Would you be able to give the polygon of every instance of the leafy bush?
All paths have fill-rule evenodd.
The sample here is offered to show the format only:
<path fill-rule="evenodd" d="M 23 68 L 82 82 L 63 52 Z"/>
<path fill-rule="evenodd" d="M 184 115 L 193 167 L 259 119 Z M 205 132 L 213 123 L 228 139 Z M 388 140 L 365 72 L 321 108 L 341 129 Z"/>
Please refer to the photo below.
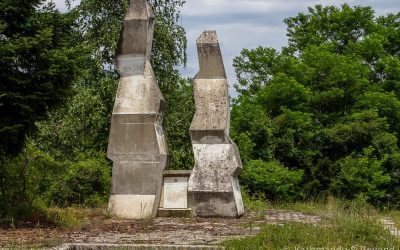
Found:
<path fill-rule="evenodd" d="M 289 170 L 277 162 L 267 162 L 256 160 L 249 162 L 245 167 L 243 172 L 241 175 L 242 184 L 246 186 L 249 189 L 250 193 L 263 192 L 267 198 L 278 200 L 284 200 L 295 199 L 301 197 L 301 191 L 297 187 L 301 180 L 303 175 L 303 170 Z"/>
<path fill-rule="evenodd" d="M 83 205 L 94 206 L 100 205 L 107 201 L 109 195 L 111 178 L 111 168 L 103 153 L 95 154 L 87 156 L 81 155 L 81 159 L 76 159 L 75 162 L 69 161 L 57 161 L 53 157 L 37 148 L 35 144 L 29 143 L 20 156 L 7 161 L 0 166 L 4 177 L 2 186 L 0 186 L 0 213 L 6 215 L 19 218 L 30 215 L 35 210 L 41 210 L 46 207 L 51 206 Z"/>
<path fill-rule="evenodd" d="M 331 184 L 331 190 L 337 195 L 348 198 L 353 198 L 357 195 L 364 195 L 372 202 L 381 199 L 385 197 L 386 191 L 384 188 L 390 182 L 391 178 L 384 170 L 383 165 L 382 167 L 383 160 L 379 160 L 372 155 L 373 148 L 366 148 L 362 156 L 349 156 L 339 161 L 338 163 L 340 171 L 336 178 Z"/>
<path fill-rule="evenodd" d="M 68 206 L 76 204 L 90 206 L 95 206 L 107 202 L 109 194 L 111 181 L 111 170 L 110 165 L 102 154 L 99 154 L 98 157 L 94 158 L 83 159 L 69 165 L 64 173 L 62 174 L 57 182 L 52 183 L 46 195 L 48 200 L 48 204 L 63 206 Z"/>
<path fill-rule="evenodd" d="M 45 205 L 45 202 L 42 198 L 52 184 L 57 182 L 58 176 L 62 174 L 66 164 L 62 162 L 58 162 L 51 156 L 38 149 L 35 145 L 30 143 L 18 157 L 6 161 L 2 164 L 0 164 L 1 172 L 3 177 L 2 184 L 0 187 L 1 202 L 0 203 L 0 213 L 3 215 L 7 215 L 16 217 L 27 216 L 36 208 Z"/>

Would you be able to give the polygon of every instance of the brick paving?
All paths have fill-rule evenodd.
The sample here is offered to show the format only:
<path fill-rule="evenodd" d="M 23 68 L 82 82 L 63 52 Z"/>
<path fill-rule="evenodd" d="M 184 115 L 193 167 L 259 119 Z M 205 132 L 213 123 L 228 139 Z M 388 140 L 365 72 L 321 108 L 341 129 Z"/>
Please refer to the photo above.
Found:
<path fill-rule="evenodd" d="M 395 224 L 391 218 L 385 218 L 381 220 L 381 222 L 386 230 L 389 230 L 392 235 L 395 236 L 400 236 L 400 233 L 398 229 Z"/>

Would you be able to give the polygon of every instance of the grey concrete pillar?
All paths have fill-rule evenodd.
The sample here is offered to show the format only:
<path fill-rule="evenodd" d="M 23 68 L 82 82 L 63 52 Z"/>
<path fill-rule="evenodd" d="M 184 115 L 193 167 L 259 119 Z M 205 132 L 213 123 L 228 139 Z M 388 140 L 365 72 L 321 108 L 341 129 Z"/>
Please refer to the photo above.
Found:
<path fill-rule="evenodd" d="M 121 218 L 130 219 L 146 219 L 155 217 L 159 206 L 163 175 L 167 162 L 167 150 L 162 125 L 163 118 L 166 106 L 165 101 L 157 84 L 150 61 L 154 27 L 154 15 L 150 5 L 144 0 L 133 0 L 124 19 L 123 27 L 118 46 L 115 65 L 120 75 L 120 79 L 113 111 L 107 156 L 113 161 L 112 182 L 112 187 L 108 210 L 111 215 Z"/>
<path fill-rule="evenodd" d="M 188 196 L 189 204 L 195 217 L 238 217 L 244 213 L 244 209 L 238 181 L 238 176 L 242 168 L 239 152 L 236 146 L 229 137 L 230 115 L 228 85 L 220 49 L 216 33 L 215 31 L 205 31 L 197 40 L 200 69 L 194 80 L 194 94 L 196 110 L 190 129 L 190 134 L 192 142 L 195 160 L 195 165 L 189 180 L 188 189 Z"/>

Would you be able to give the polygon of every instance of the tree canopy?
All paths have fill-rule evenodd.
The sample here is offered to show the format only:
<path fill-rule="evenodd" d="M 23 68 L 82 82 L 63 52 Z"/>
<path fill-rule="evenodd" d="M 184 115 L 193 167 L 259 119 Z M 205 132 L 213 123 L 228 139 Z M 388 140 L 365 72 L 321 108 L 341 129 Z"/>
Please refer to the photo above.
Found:
<path fill-rule="evenodd" d="M 44 5 L 45 0 L 32 0 L 28 1 L 12 0 L 5 0 L 0 3 L 0 89 L 0 153 L 2 157 L 18 154 L 24 144 L 26 136 L 31 134 L 36 129 L 35 122 L 41 120 L 46 117 L 47 111 L 61 103 L 70 93 L 72 83 L 79 74 L 80 70 L 80 64 L 88 54 L 84 44 L 78 44 L 75 39 L 75 21 L 74 13 L 62 14 L 55 9 L 54 4 Z"/>
<path fill-rule="evenodd" d="M 347 5 L 337 7 L 317 5 L 306 13 L 301 13 L 294 17 L 285 19 L 289 44 L 280 51 L 270 48 L 259 47 L 253 50 L 244 49 L 234 61 L 238 82 L 236 89 L 240 96 L 234 101 L 232 112 L 232 128 L 245 162 L 243 182 L 252 193 L 260 192 L 273 199 L 293 199 L 332 194 L 348 198 L 363 194 L 372 202 L 376 203 L 389 201 L 396 206 L 400 205 L 399 166 L 400 70 L 399 46 L 400 42 L 400 13 L 377 17 L 370 7 L 351 7 Z M 279 182 L 265 180 L 273 178 Z M 253 171 L 259 172 L 254 176 Z"/>

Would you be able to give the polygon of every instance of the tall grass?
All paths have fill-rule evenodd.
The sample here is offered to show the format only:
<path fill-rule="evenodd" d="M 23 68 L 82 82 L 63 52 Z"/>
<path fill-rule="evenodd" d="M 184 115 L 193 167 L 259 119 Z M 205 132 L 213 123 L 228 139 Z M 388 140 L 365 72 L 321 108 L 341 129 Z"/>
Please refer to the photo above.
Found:
<path fill-rule="evenodd" d="M 224 245 L 229 249 L 294 249 L 298 250 L 309 249 L 352 249 L 356 250 L 371 249 L 400 249 L 400 240 L 386 231 L 380 223 L 381 213 L 366 203 L 363 198 L 359 198 L 353 201 L 346 201 L 330 198 L 323 203 L 299 203 L 278 205 L 277 207 L 268 207 L 281 209 L 285 207 L 293 210 L 311 212 L 324 217 L 320 225 L 314 225 L 295 223 L 291 223 L 283 225 L 263 225 L 260 233 L 254 237 L 239 239 L 233 239 L 225 242 Z"/>

